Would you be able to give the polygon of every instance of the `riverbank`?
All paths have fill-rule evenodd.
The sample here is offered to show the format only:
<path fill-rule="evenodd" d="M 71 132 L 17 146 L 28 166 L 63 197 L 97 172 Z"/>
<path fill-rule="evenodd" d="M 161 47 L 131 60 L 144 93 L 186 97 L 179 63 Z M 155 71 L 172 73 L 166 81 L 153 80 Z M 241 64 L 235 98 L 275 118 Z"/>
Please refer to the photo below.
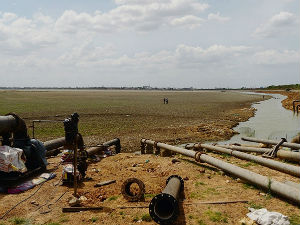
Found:
<path fill-rule="evenodd" d="M 296 100 L 300 100 L 300 92 L 299 90 L 287 91 L 279 90 L 276 90 L 272 91 L 258 91 L 256 92 L 265 93 L 280 94 L 288 97 L 282 101 L 282 106 L 287 109 L 289 110 L 293 110 L 293 101 Z"/>

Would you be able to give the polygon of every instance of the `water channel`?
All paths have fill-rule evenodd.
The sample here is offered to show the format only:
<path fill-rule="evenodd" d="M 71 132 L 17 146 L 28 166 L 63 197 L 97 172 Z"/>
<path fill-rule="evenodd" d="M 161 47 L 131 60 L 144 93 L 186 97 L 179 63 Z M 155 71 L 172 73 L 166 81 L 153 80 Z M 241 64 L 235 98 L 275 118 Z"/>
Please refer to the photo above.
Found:
<path fill-rule="evenodd" d="M 253 104 L 252 107 L 256 108 L 255 116 L 251 117 L 248 121 L 240 122 L 239 125 L 234 128 L 235 131 L 239 132 L 239 134 L 235 135 L 229 140 L 220 143 L 244 143 L 241 141 L 241 137 L 253 137 L 262 139 L 266 139 L 279 140 L 284 137 L 289 141 L 300 132 L 300 116 L 294 113 L 290 110 L 285 109 L 282 105 L 281 101 L 287 97 L 279 94 L 272 94 L 256 93 L 250 92 L 245 94 L 265 95 L 269 95 L 273 97 L 272 98 L 262 101 Z"/>

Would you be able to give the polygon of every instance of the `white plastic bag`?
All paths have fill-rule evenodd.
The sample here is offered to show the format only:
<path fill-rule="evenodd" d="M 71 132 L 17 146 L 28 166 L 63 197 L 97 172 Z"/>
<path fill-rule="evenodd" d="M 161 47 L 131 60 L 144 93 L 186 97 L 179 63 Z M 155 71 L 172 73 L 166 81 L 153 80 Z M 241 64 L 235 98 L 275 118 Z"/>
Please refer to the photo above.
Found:
<path fill-rule="evenodd" d="M 0 171 L 7 172 L 7 173 L 10 172 L 16 171 L 14 172 L 19 172 L 23 173 L 27 171 L 27 169 L 25 165 L 26 159 L 25 160 L 25 155 L 23 154 L 23 150 L 18 148 L 13 148 L 9 146 L 0 146 Z"/>

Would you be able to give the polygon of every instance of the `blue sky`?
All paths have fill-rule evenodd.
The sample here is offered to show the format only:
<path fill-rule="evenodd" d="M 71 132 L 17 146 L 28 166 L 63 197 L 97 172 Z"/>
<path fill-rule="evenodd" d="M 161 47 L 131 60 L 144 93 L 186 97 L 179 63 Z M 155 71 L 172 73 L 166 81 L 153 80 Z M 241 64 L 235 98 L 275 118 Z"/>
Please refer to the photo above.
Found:
<path fill-rule="evenodd" d="M 85 1 L 73 0 L 52 1 L 42 0 L 0 0 L 0 69 L 1 86 L 137 86 L 148 85 L 160 87 L 191 87 L 203 88 L 226 87 L 256 87 L 274 84 L 299 83 L 300 76 L 299 27 L 299 1 L 295 0 L 163 0 L 113 0 L 109 1 L 89 0 Z"/>

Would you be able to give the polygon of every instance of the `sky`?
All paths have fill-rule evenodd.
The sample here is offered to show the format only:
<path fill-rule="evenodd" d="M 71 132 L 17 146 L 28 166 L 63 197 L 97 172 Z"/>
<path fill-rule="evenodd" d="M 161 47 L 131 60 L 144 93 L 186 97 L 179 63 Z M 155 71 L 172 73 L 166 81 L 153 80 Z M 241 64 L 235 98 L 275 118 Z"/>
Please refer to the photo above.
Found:
<path fill-rule="evenodd" d="M 0 87 L 85 87 L 106 86 L 110 87 L 123 86 L 129 87 L 134 86 L 170 87 L 221 88 L 259 87 L 272 85 L 300 83 L 300 4 L 299 0 L 100 0 L 0 0 Z"/>

